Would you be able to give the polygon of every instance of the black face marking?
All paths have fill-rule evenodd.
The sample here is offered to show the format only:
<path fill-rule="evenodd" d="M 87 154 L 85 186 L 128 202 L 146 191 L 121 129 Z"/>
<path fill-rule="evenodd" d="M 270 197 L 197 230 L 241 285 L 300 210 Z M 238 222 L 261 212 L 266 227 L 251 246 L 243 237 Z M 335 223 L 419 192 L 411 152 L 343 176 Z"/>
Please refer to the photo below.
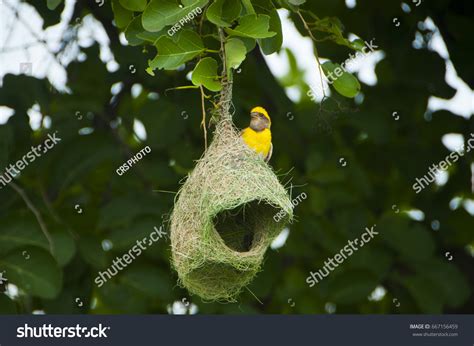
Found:
<path fill-rule="evenodd" d="M 251 119 L 250 126 L 253 130 L 257 131 L 261 131 L 267 128 L 269 128 L 269 119 L 263 114 L 259 112 L 252 112 L 251 115 Z"/>
<path fill-rule="evenodd" d="M 268 121 L 268 119 L 263 113 L 257 112 L 253 112 L 252 111 L 251 116 L 256 117 L 260 119 Z"/>

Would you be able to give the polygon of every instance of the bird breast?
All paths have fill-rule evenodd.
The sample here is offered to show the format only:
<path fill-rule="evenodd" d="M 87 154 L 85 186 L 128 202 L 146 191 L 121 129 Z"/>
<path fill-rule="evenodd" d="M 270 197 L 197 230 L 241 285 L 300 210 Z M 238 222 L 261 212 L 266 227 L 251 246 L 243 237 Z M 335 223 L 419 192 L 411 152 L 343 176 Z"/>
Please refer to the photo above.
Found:
<path fill-rule="evenodd" d="M 266 157 L 270 150 L 272 137 L 271 136 L 271 130 L 267 129 L 258 132 L 250 128 L 245 128 L 242 134 L 243 141 L 258 153 Z"/>

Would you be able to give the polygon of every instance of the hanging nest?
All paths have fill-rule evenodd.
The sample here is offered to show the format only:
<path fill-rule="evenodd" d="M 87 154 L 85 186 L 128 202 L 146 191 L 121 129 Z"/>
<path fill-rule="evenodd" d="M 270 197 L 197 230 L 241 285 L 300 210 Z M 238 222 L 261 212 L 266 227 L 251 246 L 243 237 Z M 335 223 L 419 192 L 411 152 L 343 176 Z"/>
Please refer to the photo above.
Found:
<path fill-rule="evenodd" d="M 245 145 L 233 124 L 229 110 L 230 98 L 229 91 L 220 104 L 219 113 L 219 121 L 216 126 L 213 141 L 178 193 L 171 219 L 172 263 L 179 275 L 179 283 L 191 292 L 206 300 L 233 301 L 243 287 L 249 284 L 260 269 L 266 251 L 273 240 L 293 217 L 292 203 L 286 191 L 272 170 L 259 155 Z M 287 214 L 278 222 L 274 222 L 274 215 L 282 210 Z"/>

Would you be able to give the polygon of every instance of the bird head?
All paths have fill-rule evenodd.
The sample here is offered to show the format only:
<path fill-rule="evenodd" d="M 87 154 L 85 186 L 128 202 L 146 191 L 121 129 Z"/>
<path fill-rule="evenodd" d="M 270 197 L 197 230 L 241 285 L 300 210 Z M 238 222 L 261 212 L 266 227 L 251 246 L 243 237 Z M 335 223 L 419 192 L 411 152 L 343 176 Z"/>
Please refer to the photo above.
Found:
<path fill-rule="evenodd" d="M 265 129 L 269 129 L 271 126 L 271 121 L 270 116 L 269 116 L 267 111 L 262 107 L 254 107 L 251 111 L 250 115 L 251 119 L 250 124 L 250 128 L 251 128 L 256 131 L 262 131 Z"/>

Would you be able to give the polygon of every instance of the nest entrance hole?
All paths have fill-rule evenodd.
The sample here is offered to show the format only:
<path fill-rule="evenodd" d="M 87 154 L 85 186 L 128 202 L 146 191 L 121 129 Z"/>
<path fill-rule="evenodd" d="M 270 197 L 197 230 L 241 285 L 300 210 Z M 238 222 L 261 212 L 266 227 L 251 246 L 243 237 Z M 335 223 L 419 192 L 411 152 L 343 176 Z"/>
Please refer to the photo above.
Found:
<path fill-rule="evenodd" d="M 242 252 L 249 252 L 254 246 L 260 242 L 262 236 L 264 222 L 265 217 L 272 217 L 276 210 L 274 207 L 262 201 L 251 201 L 235 208 L 229 210 L 225 210 L 216 215 L 214 219 L 214 225 L 217 232 L 228 247 L 235 251 Z"/>

